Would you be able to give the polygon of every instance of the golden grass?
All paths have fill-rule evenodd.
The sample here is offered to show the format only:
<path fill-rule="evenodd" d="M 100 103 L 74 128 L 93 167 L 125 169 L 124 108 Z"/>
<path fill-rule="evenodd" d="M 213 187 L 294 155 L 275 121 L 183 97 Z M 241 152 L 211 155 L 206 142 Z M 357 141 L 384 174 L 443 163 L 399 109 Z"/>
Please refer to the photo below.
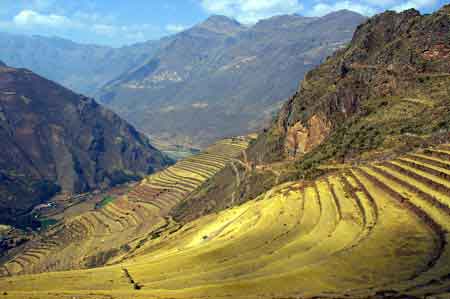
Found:
<path fill-rule="evenodd" d="M 166 229 L 118 264 L 94 269 L 24 276 L 16 276 L 0 279 L 0 289 L 8 292 L 9 298 L 52 298 L 76 296 L 83 298 L 225 298 L 295 298 L 328 297 L 370 298 L 377 294 L 390 293 L 419 296 L 427 294 L 447 296 L 450 285 L 450 248 L 449 244 L 450 214 L 447 208 L 450 201 L 450 195 L 444 189 L 436 190 L 434 183 L 447 187 L 450 181 L 432 172 L 438 170 L 445 175 L 447 170 L 432 163 L 439 162 L 441 166 L 449 161 L 428 153 L 421 153 L 422 160 L 415 160 L 412 155 L 392 161 L 347 169 L 311 183 L 293 182 L 278 186 L 252 201 L 216 214 L 208 215 L 181 227 L 173 223 L 160 222 Z M 135 283 L 143 288 L 136 291 L 123 270 L 127 271 Z M 125 215 L 113 205 L 108 210 L 115 215 Z M 137 244 L 143 239 L 138 237 L 131 244 Z M 417 168 L 405 162 L 414 162 Z M 22 267 L 16 263 L 12 267 Z"/>

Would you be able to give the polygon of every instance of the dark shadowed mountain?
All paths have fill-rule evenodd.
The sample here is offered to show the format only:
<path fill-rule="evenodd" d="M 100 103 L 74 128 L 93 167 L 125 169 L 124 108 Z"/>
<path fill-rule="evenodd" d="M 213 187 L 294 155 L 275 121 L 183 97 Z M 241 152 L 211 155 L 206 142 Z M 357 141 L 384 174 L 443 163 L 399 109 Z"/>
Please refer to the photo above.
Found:
<path fill-rule="evenodd" d="M 341 11 L 319 18 L 308 18 L 296 15 L 277 16 L 260 22 L 251 27 L 247 27 L 234 20 L 216 15 L 196 26 L 166 40 L 166 44 L 158 49 L 149 61 L 137 68 L 125 73 L 105 86 L 101 93 L 101 100 L 135 125 L 153 137 L 172 143 L 201 146 L 221 137 L 242 134 L 258 128 L 277 111 L 281 102 L 296 90 L 299 81 L 307 71 L 321 62 L 326 57 L 346 44 L 350 40 L 356 26 L 365 20 L 363 16 L 347 11 Z"/>
<path fill-rule="evenodd" d="M 2 63 L 0 67 L 0 213 L 1 223 L 17 224 L 22 216 L 34 206 L 45 201 L 56 192 L 81 193 L 97 188 L 108 187 L 131 180 L 135 180 L 166 166 L 170 161 L 150 144 L 147 138 L 115 114 L 101 106 L 91 99 L 72 92 L 25 69 L 11 68 Z"/>

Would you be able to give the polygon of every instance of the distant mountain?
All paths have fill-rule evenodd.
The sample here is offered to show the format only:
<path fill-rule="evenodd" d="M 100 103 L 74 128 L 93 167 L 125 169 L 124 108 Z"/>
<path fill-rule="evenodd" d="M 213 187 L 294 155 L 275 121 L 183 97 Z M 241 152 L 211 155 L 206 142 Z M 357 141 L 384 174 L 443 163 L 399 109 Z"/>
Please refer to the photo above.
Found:
<path fill-rule="evenodd" d="M 0 223 L 17 225 L 26 220 L 21 218 L 35 205 L 42 203 L 58 191 L 73 193 L 80 193 L 137 179 L 164 167 L 171 161 L 152 146 L 146 137 L 139 133 L 131 126 L 112 112 L 104 108 L 91 99 L 72 92 L 25 69 L 18 69 L 7 67 L 2 62 L 0 69 Z"/>
<path fill-rule="evenodd" d="M 204 146 L 221 137 L 241 134 L 259 129 L 280 107 L 283 100 L 293 93 L 304 74 L 349 41 L 356 26 L 365 20 L 364 16 L 348 11 L 341 11 L 319 18 L 310 18 L 293 15 L 278 16 L 259 22 L 252 27 L 244 26 L 235 20 L 222 16 L 213 16 L 203 22 L 181 33 L 154 41 L 147 42 L 117 49 L 93 45 L 83 45 L 59 38 L 0 34 L 0 59 L 15 67 L 24 67 L 80 93 L 98 96 L 100 100 L 144 132 L 164 144 L 176 144 L 196 146 Z"/>
<path fill-rule="evenodd" d="M 55 81 L 71 89 L 84 94 L 93 94 L 97 89 L 123 72 L 141 63 L 154 53 L 159 42 L 148 42 L 118 49 L 102 46 L 78 44 L 66 39 L 37 36 L 29 36 L 0 33 L 0 41 L 2 45 L 0 49 L 0 58 L 10 66 L 27 68 L 45 77 Z"/>
<path fill-rule="evenodd" d="M 320 63 L 326 57 L 344 46 L 350 40 L 356 26 L 365 20 L 364 16 L 348 11 L 342 11 L 319 18 L 308 18 L 296 15 L 277 16 L 260 22 L 251 27 L 247 27 L 234 20 L 221 16 L 214 16 L 192 28 L 167 39 L 165 45 L 161 45 L 149 61 L 109 82 L 99 94 L 102 101 L 152 137 L 168 142 L 196 146 L 203 146 L 218 138 L 246 133 L 257 129 L 276 112 L 282 101 L 295 91 L 299 81 L 307 71 Z"/>

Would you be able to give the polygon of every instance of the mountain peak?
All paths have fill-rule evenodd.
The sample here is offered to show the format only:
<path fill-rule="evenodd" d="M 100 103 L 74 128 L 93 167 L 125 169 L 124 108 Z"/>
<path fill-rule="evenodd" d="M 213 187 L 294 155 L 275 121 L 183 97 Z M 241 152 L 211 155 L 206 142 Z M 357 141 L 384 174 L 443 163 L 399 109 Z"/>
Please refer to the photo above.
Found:
<path fill-rule="evenodd" d="M 203 23 L 204 24 L 228 24 L 226 23 L 231 24 L 239 26 L 241 26 L 241 24 L 236 20 L 226 16 L 222 15 L 212 15 L 206 19 Z"/>
<path fill-rule="evenodd" d="M 213 15 L 197 26 L 197 27 L 201 28 L 218 33 L 229 34 L 236 33 L 234 32 L 240 31 L 243 29 L 243 25 L 238 22 L 237 20 L 221 15 Z"/>
<path fill-rule="evenodd" d="M 256 23 L 253 28 L 260 30 L 270 30 L 284 28 L 291 28 L 294 26 L 303 25 L 307 23 L 312 22 L 315 18 L 308 17 L 304 17 L 300 15 L 296 14 L 286 14 L 284 15 L 277 15 L 270 18 L 261 20 Z"/>
<path fill-rule="evenodd" d="M 0 61 L 0 67 L 7 67 L 7 65 L 2 61 Z"/>
<path fill-rule="evenodd" d="M 346 9 L 342 9 L 340 10 L 334 11 L 323 16 L 323 18 L 334 18 L 351 17 L 356 17 L 365 18 L 363 15 L 354 11 Z"/>

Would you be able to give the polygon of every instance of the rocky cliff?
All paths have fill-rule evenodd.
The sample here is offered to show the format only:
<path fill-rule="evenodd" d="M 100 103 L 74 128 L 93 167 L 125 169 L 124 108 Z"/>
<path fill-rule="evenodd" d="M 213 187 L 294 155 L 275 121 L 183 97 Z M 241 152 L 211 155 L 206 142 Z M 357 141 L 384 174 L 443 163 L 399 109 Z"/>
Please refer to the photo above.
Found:
<path fill-rule="evenodd" d="M 144 176 L 167 165 L 170 161 L 150 144 L 146 137 L 139 133 L 131 126 L 112 112 L 104 108 L 91 99 L 74 93 L 25 69 L 13 69 L 1 63 L 0 68 L 0 150 L 0 223 L 15 223 L 21 215 L 25 215 L 33 205 L 43 202 L 59 190 L 71 193 L 78 193 L 113 185 Z"/>
<path fill-rule="evenodd" d="M 363 155 L 367 156 L 378 151 L 408 147 L 425 142 L 431 138 L 439 138 L 448 133 L 448 126 L 450 63 L 450 6 L 446 6 L 432 15 L 421 15 L 417 10 L 410 10 L 399 13 L 389 11 L 374 17 L 358 27 L 349 46 L 330 57 L 322 65 L 307 73 L 298 91 L 283 107 L 272 127 L 263 134 L 250 151 L 254 159 L 258 162 L 288 159 L 307 161 L 309 165 L 328 159 L 340 161 Z"/>

